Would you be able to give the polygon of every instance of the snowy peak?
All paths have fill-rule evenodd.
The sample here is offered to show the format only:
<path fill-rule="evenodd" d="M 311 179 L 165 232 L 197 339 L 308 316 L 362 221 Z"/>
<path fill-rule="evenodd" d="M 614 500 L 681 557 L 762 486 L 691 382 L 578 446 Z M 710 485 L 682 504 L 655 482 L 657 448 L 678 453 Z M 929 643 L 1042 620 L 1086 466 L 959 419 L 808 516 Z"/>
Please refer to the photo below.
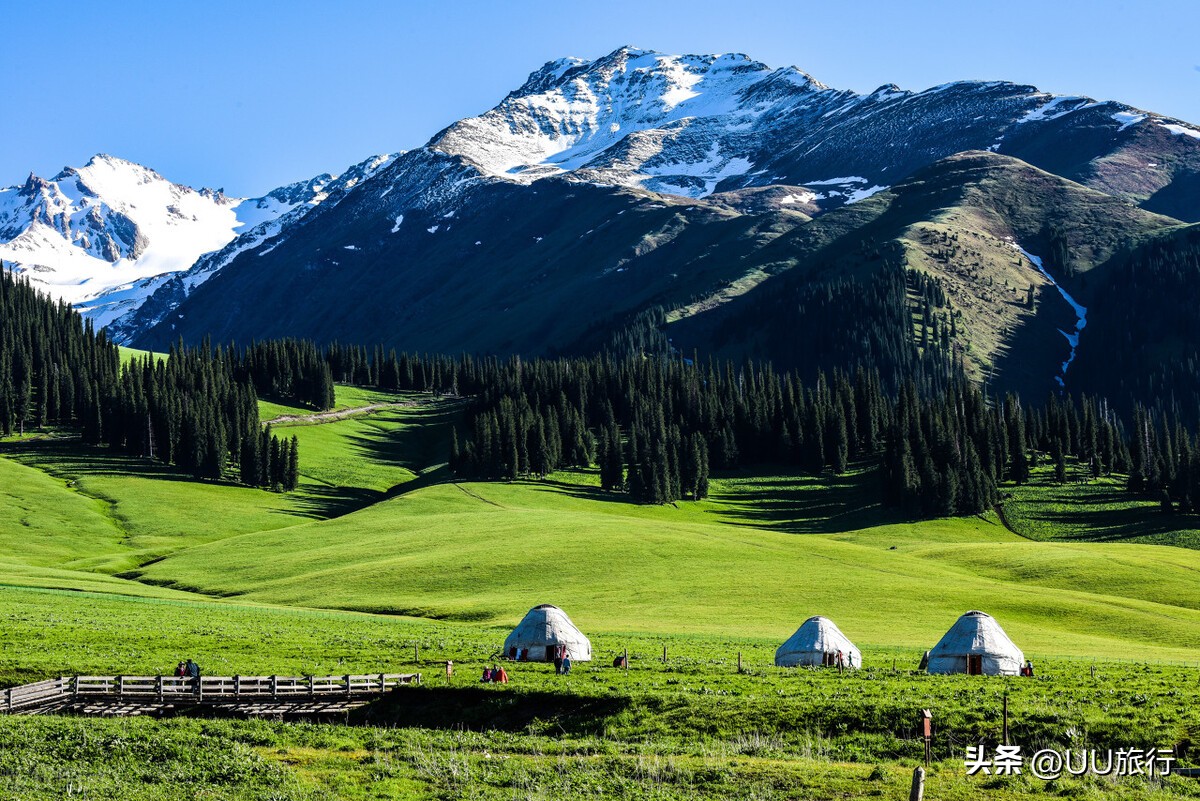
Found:
<path fill-rule="evenodd" d="M 651 162 L 664 150 L 685 150 L 682 161 L 669 152 L 663 163 L 682 163 L 685 174 L 703 179 L 741 170 L 744 160 L 713 153 L 712 146 L 671 148 L 680 131 L 690 127 L 718 127 L 727 132 L 752 130 L 775 106 L 826 88 L 795 68 L 775 70 L 742 54 L 674 56 L 625 46 L 591 63 L 572 58 L 548 62 L 490 112 L 452 125 L 429 144 L 432 148 L 464 158 L 488 175 L 524 182 L 583 168 L 613 171 L 601 180 L 636 185 L 657 174 Z M 681 193 L 699 194 L 698 187 Z"/>
<path fill-rule="evenodd" d="M 256 244 L 277 234 L 284 224 L 296 221 L 335 193 L 342 193 L 392 160 L 393 156 L 375 156 L 351 167 L 341 177 L 325 174 L 273 190 L 262 197 L 249 199 L 228 198 L 221 189 L 195 189 L 170 182 L 153 169 L 106 154 L 95 155 L 83 167 L 66 167 L 49 181 L 32 174 L 21 186 L 0 189 L 0 259 L 6 267 L 27 275 L 47 293 L 76 304 L 101 326 L 136 308 L 172 274 L 190 269 L 206 254 L 222 251 L 241 236 Z"/>
<path fill-rule="evenodd" d="M 490 178 L 526 184 L 553 176 L 699 198 L 715 192 L 780 183 L 795 185 L 828 182 L 838 176 L 855 176 L 871 187 L 885 187 L 931 161 L 965 150 L 990 150 L 1036 160 L 1062 150 L 1090 149 L 1081 164 L 1124 146 L 1117 136 L 1133 127 L 1159 123 L 1154 135 L 1199 136 L 1191 127 L 1090 98 L 1047 94 L 1034 87 L 1002 81 L 958 81 L 915 92 L 888 83 L 867 94 L 830 89 L 795 67 L 772 68 L 745 55 L 673 55 L 624 46 L 592 62 L 568 57 L 547 62 L 490 111 L 452 125 L 429 142 L 429 148 L 459 157 Z M 1172 181 L 1172 174 L 1130 176 L 1105 165 L 1094 171 L 1097 188 L 1141 200 Z M 824 208 L 839 204 L 848 194 L 828 194 Z"/>
<path fill-rule="evenodd" d="M 185 268 L 202 253 L 221 246 L 230 239 L 238 222 L 232 202 L 219 191 L 199 191 L 168 181 L 152 169 L 102 153 L 91 158 L 83 167 L 66 167 L 50 181 L 31 175 L 23 186 L 0 189 L 0 258 L 7 266 L 27 274 L 51 294 L 72 302 L 83 302 L 110 287 L 161 272 Z"/>
<path fill-rule="evenodd" d="M 236 214 L 235 232 L 221 248 L 200 254 L 181 268 L 108 288 L 80 308 L 100 325 L 106 326 L 116 342 L 130 341 L 141 327 L 156 323 L 193 291 L 241 254 L 263 246 L 263 254 L 271 249 L 271 241 L 298 225 L 319 207 L 335 205 L 352 189 L 392 163 L 397 155 L 376 155 L 351 166 L 339 175 L 325 173 L 275 189 L 260 198 L 231 201 Z"/>

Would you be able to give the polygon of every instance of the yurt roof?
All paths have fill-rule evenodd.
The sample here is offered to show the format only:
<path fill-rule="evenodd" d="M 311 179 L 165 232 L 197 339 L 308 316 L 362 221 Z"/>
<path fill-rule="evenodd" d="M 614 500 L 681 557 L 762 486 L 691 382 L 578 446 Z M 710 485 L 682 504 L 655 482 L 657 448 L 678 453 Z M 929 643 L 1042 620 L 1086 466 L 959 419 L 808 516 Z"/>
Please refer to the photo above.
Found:
<path fill-rule="evenodd" d="M 1013 657 L 1019 659 L 1023 658 L 1022 652 L 1011 640 L 997 621 L 989 615 L 979 610 L 971 610 L 961 616 L 934 647 L 931 652 L 932 657 L 943 655 L 984 654 Z"/>
<path fill-rule="evenodd" d="M 818 615 L 809 618 L 776 650 L 776 660 L 784 659 L 790 654 L 815 653 L 829 653 L 844 652 L 851 664 L 861 661 L 860 651 L 838 627 L 833 621 L 826 617 Z"/>
<path fill-rule="evenodd" d="M 819 615 L 808 618 L 781 647 L 786 650 L 846 650 L 846 646 L 853 648 L 853 644 L 831 619 Z"/>
<path fill-rule="evenodd" d="M 530 609 L 509 635 L 509 639 L 550 643 L 588 642 L 587 638 L 574 624 L 566 613 L 558 607 L 551 604 L 541 604 Z"/>

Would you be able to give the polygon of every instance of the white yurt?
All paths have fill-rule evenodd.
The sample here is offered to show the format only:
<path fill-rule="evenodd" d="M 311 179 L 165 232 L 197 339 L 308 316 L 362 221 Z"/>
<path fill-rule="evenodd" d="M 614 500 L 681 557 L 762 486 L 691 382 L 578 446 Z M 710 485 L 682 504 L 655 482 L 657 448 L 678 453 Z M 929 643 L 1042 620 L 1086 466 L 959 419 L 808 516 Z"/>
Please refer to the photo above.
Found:
<path fill-rule="evenodd" d="M 575 626 L 565 612 L 553 605 L 543 604 L 531 609 L 506 639 L 504 645 L 504 654 L 514 660 L 520 652 L 523 661 L 550 662 L 555 659 L 555 648 L 565 646 L 567 655 L 574 662 L 591 661 L 591 644 L 587 637 Z"/>
<path fill-rule="evenodd" d="M 861 668 L 861 652 L 843 633 L 834 622 L 824 616 L 814 616 L 805 621 L 791 637 L 776 650 L 775 665 L 781 667 L 808 666 L 838 666 L 837 653 L 841 652 L 844 666 L 848 668 Z"/>
<path fill-rule="evenodd" d="M 1018 675 L 1025 659 L 1022 651 L 1017 648 L 994 618 L 980 611 L 974 610 L 962 615 L 929 653 L 927 671 L 932 674 L 966 673 L 970 675 Z"/>

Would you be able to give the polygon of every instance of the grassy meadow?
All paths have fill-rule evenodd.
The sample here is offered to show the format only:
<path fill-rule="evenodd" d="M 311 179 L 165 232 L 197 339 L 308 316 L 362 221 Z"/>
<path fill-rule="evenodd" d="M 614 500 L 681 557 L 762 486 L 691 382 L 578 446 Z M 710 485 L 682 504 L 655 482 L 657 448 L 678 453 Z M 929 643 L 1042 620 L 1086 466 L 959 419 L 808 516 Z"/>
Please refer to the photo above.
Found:
<path fill-rule="evenodd" d="M 915 714 L 934 709 L 936 729 L 928 798 L 1164 798 L 1200 796 L 1200 782 L 1188 779 L 1065 779 L 1048 784 L 1028 777 L 966 777 L 961 761 L 967 744 L 998 741 L 1000 698 L 1010 696 L 1013 740 L 1028 747 L 1172 746 L 1200 735 L 1200 531 L 1120 492 L 1116 478 L 1086 485 L 1098 502 L 1081 510 L 1042 468 L 1004 504 L 1004 514 L 912 523 L 874 505 L 870 470 L 822 478 L 769 472 L 716 477 L 709 500 L 662 507 L 637 506 L 599 490 L 592 472 L 566 472 L 538 481 L 452 483 L 444 466 L 457 401 L 338 387 L 338 416 L 262 402 L 260 416 L 300 442 L 302 482 L 294 493 L 275 493 L 218 482 L 196 482 L 165 468 L 82 445 L 67 433 L 39 432 L 0 443 L 0 687 L 66 674 L 156 674 L 191 656 L 210 674 L 330 674 L 422 670 L 427 682 L 333 722 L 0 717 L 0 772 L 13 798 L 451 799 L 574 798 L 907 798 L 908 779 L 922 752 Z M 562 606 L 592 639 L 597 660 L 559 678 L 546 666 L 516 665 L 508 687 L 479 686 L 477 676 L 526 609 L 544 601 Z M 915 672 L 917 660 L 963 612 L 976 607 L 993 614 L 1038 667 L 1037 679 L 934 677 Z M 831 616 L 864 653 L 862 672 L 775 669 L 773 649 L 813 613 Z M 630 671 L 608 666 L 628 648 Z"/>

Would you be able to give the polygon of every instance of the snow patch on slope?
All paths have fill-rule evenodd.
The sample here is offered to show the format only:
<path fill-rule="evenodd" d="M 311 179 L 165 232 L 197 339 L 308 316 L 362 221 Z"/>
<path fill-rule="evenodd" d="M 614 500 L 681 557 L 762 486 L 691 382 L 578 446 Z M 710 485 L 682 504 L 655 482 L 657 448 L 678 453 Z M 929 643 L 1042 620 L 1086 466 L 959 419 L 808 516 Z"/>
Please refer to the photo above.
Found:
<path fill-rule="evenodd" d="M 868 188 L 854 190 L 847 195 L 846 204 L 848 205 L 868 198 L 880 192 L 891 188 L 887 186 L 875 185 Z"/>
<path fill-rule="evenodd" d="M 1054 378 L 1060 387 L 1065 387 L 1065 378 L 1070 365 L 1074 361 L 1080 338 L 1080 334 L 1087 324 L 1087 308 L 1078 303 L 1056 280 L 1045 267 L 1041 258 L 1028 252 L 1015 242 L 1011 245 L 1022 254 L 1058 291 L 1061 296 L 1074 310 L 1076 317 L 1076 323 L 1072 333 L 1058 329 L 1067 341 L 1070 349 L 1068 359 L 1061 364 L 1061 373 Z"/>
<path fill-rule="evenodd" d="M 1028 112 L 1015 122 L 1021 124 L 1038 121 L 1049 121 L 1078 110 L 1078 105 L 1070 108 L 1060 109 L 1061 105 L 1077 101 L 1086 101 L 1085 98 L 1074 96 L 1057 96 L 1040 106 Z"/>
<path fill-rule="evenodd" d="M 1179 136 L 1186 136 L 1200 140 L 1200 131 L 1183 125 L 1160 122 L 1161 127 L 1165 128 L 1173 134 Z"/>
<path fill-rule="evenodd" d="M 1130 112 L 1118 112 L 1111 115 L 1111 118 L 1115 121 L 1121 123 L 1118 132 L 1122 131 L 1136 124 L 1141 122 L 1147 118 L 1147 114 L 1142 114 Z"/>

